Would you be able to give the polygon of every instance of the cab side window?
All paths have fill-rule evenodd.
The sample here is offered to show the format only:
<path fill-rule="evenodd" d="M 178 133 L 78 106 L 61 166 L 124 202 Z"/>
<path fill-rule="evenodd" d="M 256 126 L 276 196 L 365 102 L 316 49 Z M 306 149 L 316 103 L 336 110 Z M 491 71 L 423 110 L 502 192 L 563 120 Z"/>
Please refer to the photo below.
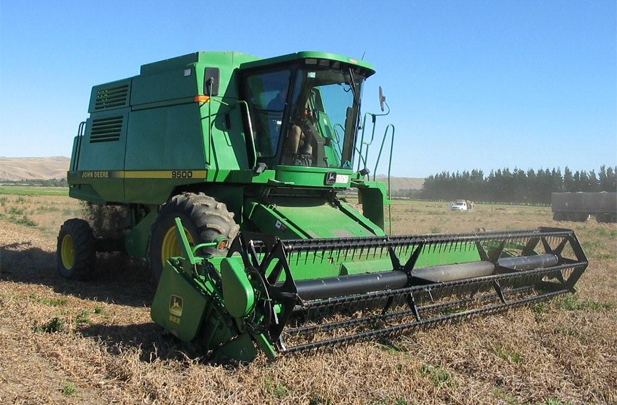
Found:
<path fill-rule="evenodd" d="M 258 157 L 271 157 L 276 155 L 280 134 L 291 73 L 288 69 L 255 74 L 248 76 L 246 84 L 249 104 L 251 107 L 251 112 L 252 122 L 255 134 L 255 144 Z"/>

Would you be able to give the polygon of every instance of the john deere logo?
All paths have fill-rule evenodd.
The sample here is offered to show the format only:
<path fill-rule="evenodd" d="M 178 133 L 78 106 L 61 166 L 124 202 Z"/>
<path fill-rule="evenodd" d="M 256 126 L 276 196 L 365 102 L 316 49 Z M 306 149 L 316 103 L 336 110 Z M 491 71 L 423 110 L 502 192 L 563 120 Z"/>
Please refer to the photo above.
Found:
<path fill-rule="evenodd" d="M 337 175 L 336 172 L 328 172 L 327 174 L 326 172 L 325 183 L 327 185 L 331 185 L 335 184 Z"/>
<path fill-rule="evenodd" d="M 181 297 L 175 295 L 171 295 L 170 300 L 169 312 L 173 315 L 178 316 L 178 317 L 182 315 L 183 305 L 183 301 Z"/>

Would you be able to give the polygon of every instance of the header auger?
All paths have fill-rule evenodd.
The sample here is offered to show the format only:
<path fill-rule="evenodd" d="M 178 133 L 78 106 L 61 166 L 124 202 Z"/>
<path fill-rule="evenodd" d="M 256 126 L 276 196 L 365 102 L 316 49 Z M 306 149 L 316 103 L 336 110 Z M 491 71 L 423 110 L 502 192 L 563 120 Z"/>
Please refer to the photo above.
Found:
<path fill-rule="evenodd" d="M 382 336 L 390 336 L 455 319 L 495 312 L 571 291 L 588 263 L 573 231 L 542 228 L 534 230 L 451 235 L 390 236 L 389 187 L 374 178 L 388 150 L 388 185 L 395 129 L 389 124 L 380 139 L 375 132 L 377 118 L 389 113 L 382 91 L 379 95 L 382 113 L 363 113 L 360 108 L 363 82 L 375 72 L 368 62 L 329 53 L 303 52 L 267 59 L 231 52 L 199 52 L 141 66 L 140 75 L 93 87 L 89 107 L 90 117 L 80 125 L 74 142 L 68 179 L 70 196 L 103 207 L 120 207 L 127 215 L 116 238 L 94 232 L 86 221 L 71 219 L 62 226 L 58 240 L 58 269 L 65 278 L 84 279 L 92 276 L 97 251 L 123 250 L 133 257 L 147 258 L 158 286 L 152 309 L 152 319 L 184 341 L 197 341 L 217 356 L 249 361 L 262 349 L 269 357 Z M 356 189 L 361 210 L 348 203 L 341 192 Z M 371 181 L 368 156 L 371 145 L 379 146 Z"/>

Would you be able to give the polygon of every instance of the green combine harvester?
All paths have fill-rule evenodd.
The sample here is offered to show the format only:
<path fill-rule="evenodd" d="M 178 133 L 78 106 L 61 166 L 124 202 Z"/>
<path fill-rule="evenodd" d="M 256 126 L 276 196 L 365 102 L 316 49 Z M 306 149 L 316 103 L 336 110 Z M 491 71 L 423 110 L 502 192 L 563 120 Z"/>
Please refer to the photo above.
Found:
<path fill-rule="evenodd" d="M 496 312 L 573 291 L 588 262 L 575 234 L 571 230 L 542 228 L 530 230 L 449 235 L 390 236 L 389 189 L 374 178 L 381 160 L 388 163 L 388 184 L 395 129 L 389 124 L 381 137 L 375 137 L 376 120 L 388 105 L 380 90 L 381 113 L 361 113 L 362 83 L 375 72 L 368 62 L 328 53 L 303 52 L 267 59 L 231 52 L 198 52 L 142 66 L 138 76 L 93 87 L 87 120 L 81 124 L 74 142 L 68 179 L 71 197 L 105 207 L 121 206 L 131 215 L 121 237 L 109 240 L 95 234 L 88 222 L 76 218 L 64 222 L 58 238 L 58 269 L 63 276 L 74 280 L 92 277 L 97 251 L 121 250 L 149 262 L 158 285 L 152 308 L 152 319 L 183 341 L 196 341 L 216 357 L 250 361 L 261 349 L 268 357 L 384 336 L 388 337 L 461 318 Z M 370 145 L 379 146 L 371 179 L 368 167 Z M 356 190 L 361 210 L 346 201 L 344 191 Z"/>

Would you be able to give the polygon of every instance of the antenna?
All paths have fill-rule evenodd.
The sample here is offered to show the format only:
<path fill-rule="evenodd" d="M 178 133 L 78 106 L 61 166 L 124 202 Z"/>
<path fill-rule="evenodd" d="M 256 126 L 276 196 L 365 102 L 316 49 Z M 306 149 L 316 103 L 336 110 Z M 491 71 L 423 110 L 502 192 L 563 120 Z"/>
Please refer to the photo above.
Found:
<path fill-rule="evenodd" d="M 364 60 L 364 57 L 366 53 L 366 51 L 364 51 L 362 56 L 361 60 Z"/>

